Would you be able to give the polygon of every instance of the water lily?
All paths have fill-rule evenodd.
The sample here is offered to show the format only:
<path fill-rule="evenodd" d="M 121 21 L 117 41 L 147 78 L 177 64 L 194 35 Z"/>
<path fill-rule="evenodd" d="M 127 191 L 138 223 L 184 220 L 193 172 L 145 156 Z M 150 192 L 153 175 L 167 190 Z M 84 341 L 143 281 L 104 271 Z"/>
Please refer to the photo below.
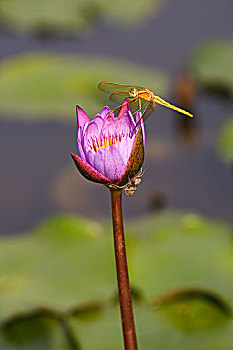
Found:
<path fill-rule="evenodd" d="M 71 154 L 77 168 L 84 177 L 92 181 L 108 185 L 124 186 L 132 177 L 136 175 L 142 166 L 144 158 L 144 128 L 140 110 L 136 114 L 136 122 L 135 122 L 129 106 L 128 102 L 125 100 L 116 118 L 108 106 L 104 107 L 102 111 L 91 121 L 85 112 L 81 107 L 76 106 L 78 127 L 78 134 L 77 139 L 79 155 Z M 138 121 L 140 122 L 136 127 Z"/>

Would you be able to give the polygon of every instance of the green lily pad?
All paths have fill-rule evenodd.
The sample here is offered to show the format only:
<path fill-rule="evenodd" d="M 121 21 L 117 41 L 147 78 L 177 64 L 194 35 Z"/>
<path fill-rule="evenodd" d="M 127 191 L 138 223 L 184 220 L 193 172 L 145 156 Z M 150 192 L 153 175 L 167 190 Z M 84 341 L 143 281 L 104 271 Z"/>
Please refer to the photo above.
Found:
<path fill-rule="evenodd" d="M 4 350 L 26 350 L 63 349 L 68 350 L 71 345 L 69 336 L 76 338 L 77 346 L 70 349 L 79 349 L 79 343 L 82 350 L 113 349 L 122 349 L 122 338 L 119 308 L 114 301 L 116 290 L 115 270 L 111 228 L 73 215 L 62 215 L 53 217 L 35 228 L 30 234 L 0 238 L 0 322 L 0 348 Z M 233 259 L 232 232 L 228 225 L 217 221 L 204 219 L 200 215 L 175 212 L 169 212 L 156 216 L 151 216 L 138 219 L 127 226 L 127 249 L 132 289 L 139 292 L 140 298 L 134 298 L 135 319 L 140 348 L 147 350 L 159 349 L 222 350 L 231 350 L 233 346 L 233 323 L 231 312 L 233 301 L 232 293 L 233 285 Z M 68 342 L 63 327 L 69 331 Z M 48 314 L 42 310 L 52 310 Z"/>
<path fill-rule="evenodd" d="M 189 332 L 211 328 L 219 327 L 231 319 L 232 311 L 229 305 L 217 294 L 211 291 L 199 288 L 193 288 L 191 289 L 183 289 L 174 291 L 164 295 L 156 300 L 151 302 L 152 306 L 156 307 L 160 307 L 160 309 L 174 325 L 184 331 Z"/>
<path fill-rule="evenodd" d="M 224 296 L 233 303 L 233 260 L 232 231 L 230 227 L 223 223 L 216 221 L 205 219 L 196 214 L 184 214 L 172 212 L 168 212 L 158 216 L 149 216 L 145 218 L 136 220 L 132 225 L 128 227 L 129 231 L 137 234 L 137 240 L 130 252 L 130 269 L 134 284 L 137 287 L 142 286 L 147 298 L 156 297 L 174 289 L 200 287 L 212 290 Z"/>
<path fill-rule="evenodd" d="M 1 116 L 10 119 L 27 120 L 32 121 L 55 120 L 65 122 L 68 120 L 75 122 L 75 105 L 78 104 L 93 116 L 101 111 L 105 104 L 111 105 L 107 95 L 97 89 L 97 85 L 102 80 L 146 86 L 163 96 L 168 85 L 166 76 L 162 73 L 142 66 L 123 61 L 115 61 L 102 57 L 91 58 L 87 56 L 71 56 L 52 53 L 28 53 L 2 61 L 0 65 L 0 108 Z"/>
<path fill-rule="evenodd" d="M 84 319 L 77 316 L 71 317 L 71 324 L 73 328 L 75 333 L 79 338 L 82 350 L 110 350 L 117 350 L 123 348 L 123 341 L 121 327 L 119 309 L 116 307 L 107 307 L 102 310 L 97 316 L 90 319 Z"/>
<path fill-rule="evenodd" d="M 226 41 L 222 40 L 205 44 L 195 52 L 191 60 L 191 67 L 195 74 L 197 79 L 203 86 L 209 90 L 226 95 L 232 97 L 233 93 L 233 41 Z"/>
<path fill-rule="evenodd" d="M 112 243 L 112 231 L 105 235 L 102 226 L 96 223 L 73 216 L 61 216 L 52 218 L 37 228 L 31 234 L 1 239 L 0 252 L 0 264 L 1 268 L 0 285 L 0 318 L 6 318 L 17 312 L 24 312 L 33 308 L 46 305 L 61 311 L 78 304 L 94 300 L 104 300 L 110 297 L 116 288 L 114 258 Z"/>
<path fill-rule="evenodd" d="M 87 350 L 107 349 L 116 350 L 122 348 L 123 343 L 119 311 L 119 307 L 115 305 L 105 304 L 105 306 L 99 309 L 93 308 L 85 309 L 75 308 L 68 313 L 61 315 L 54 310 L 36 310 L 25 315 L 18 315 L 9 320 L 1 327 L 0 336 L 0 341 L 1 349 L 8 350 L 44 350 L 42 349 Z M 202 300 L 202 304 L 198 304 L 198 300 L 192 300 L 192 306 L 190 302 L 185 301 L 183 296 L 181 306 L 181 300 L 174 299 L 169 303 L 167 302 L 159 308 L 154 310 L 141 303 L 134 303 L 134 307 L 137 330 L 137 336 L 140 347 L 145 350 L 159 349 L 164 350 L 170 349 L 171 343 L 173 350 L 180 349 L 184 347 L 193 350 L 220 350 L 218 349 L 230 350 L 233 344 L 233 339 L 232 334 L 233 326 L 232 319 L 228 318 L 227 322 L 217 309 Z M 218 318 L 218 323 L 213 330 L 199 325 L 194 334 L 187 331 L 187 322 L 190 327 L 190 321 L 187 317 L 187 310 L 194 312 L 199 316 L 207 316 L 207 323 L 211 318 L 214 323 L 213 316 Z M 177 313 L 179 317 L 185 315 L 185 327 L 179 329 L 180 323 L 177 329 Z M 164 313 L 168 314 L 168 317 L 172 319 L 172 323 L 167 322 L 167 318 L 164 317 Z M 198 326 L 193 321 L 195 320 L 194 315 L 192 315 L 192 326 Z M 203 317 L 204 325 L 206 327 L 206 319 Z M 185 331 L 180 333 L 180 329 Z"/>
<path fill-rule="evenodd" d="M 58 0 L 41 0 L 39 4 L 36 0 L 3 0 L 0 4 L 0 13 L 1 21 L 9 27 L 21 32 L 33 32 L 45 34 L 59 34 L 63 36 L 69 33 L 84 33 L 99 22 L 108 20 L 109 22 L 119 26 L 123 23 L 134 26 L 143 21 L 147 18 L 152 16 L 161 9 L 163 0 L 144 0 L 143 2 L 131 0 L 126 3 L 122 0 L 116 2 L 112 0 L 108 1 L 102 0 Z"/>
<path fill-rule="evenodd" d="M 165 0 L 147 0 L 142 2 L 140 1 L 130 0 L 126 3 L 122 0 L 116 2 L 112 0 L 110 1 L 106 1 L 102 0 L 100 1 L 106 18 L 110 22 L 114 21 L 114 25 L 120 26 L 123 24 L 127 26 L 137 26 L 141 23 L 145 22 L 146 18 L 153 17 L 159 14 L 163 4 Z"/>
<path fill-rule="evenodd" d="M 231 350 L 233 343 L 233 326 L 232 319 L 217 329 L 199 329 L 192 333 L 188 333 L 177 328 L 165 318 L 163 313 L 159 310 L 153 310 L 145 305 L 135 303 L 134 308 L 138 341 L 140 349 L 147 350 L 154 350 L 158 349 L 163 350 L 178 350 L 182 349 L 199 350 Z M 92 319 L 91 322 L 84 321 L 76 317 L 72 317 L 71 323 L 73 327 L 75 334 L 79 336 L 80 343 L 83 350 L 117 350 L 123 348 L 122 332 L 121 330 L 119 310 L 116 306 L 114 307 L 108 307 L 102 310 L 98 317 Z"/>
<path fill-rule="evenodd" d="M 54 310 L 35 310 L 27 314 L 18 315 L 10 319 L 1 326 L 0 333 L 0 346 L 2 350 L 20 350 L 18 349 L 27 350 L 38 350 L 42 349 L 51 350 L 55 349 L 70 350 L 81 350 L 80 346 L 67 321 L 63 318 Z"/>
<path fill-rule="evenodd" d="M 15 0 L 11 1 L 5 0 L 0 3 L 0 16 L 2 21 L 8 26 L 18 31 L 26 32 L 25 31 L 41 33 L 42 32 L 55 33 L 65 35 L 70 32 L 79 31 L 85 31 L 91 23 L 89 25 L 88 13 L 85 14 L 85 5 L 84 1 L 67 0 L 67 1 L 42 0 L 41 2 L 23 0 L 19 1 Z"/>
<path fill-rule="evenodd" d="M 220 136 L 218 142 L 218 151 L 222 158 L 231 163 L 233 163 L 233 117 L 230 117 L 229 119 L 225 121 L 222 128 L 220 132 Z"/>

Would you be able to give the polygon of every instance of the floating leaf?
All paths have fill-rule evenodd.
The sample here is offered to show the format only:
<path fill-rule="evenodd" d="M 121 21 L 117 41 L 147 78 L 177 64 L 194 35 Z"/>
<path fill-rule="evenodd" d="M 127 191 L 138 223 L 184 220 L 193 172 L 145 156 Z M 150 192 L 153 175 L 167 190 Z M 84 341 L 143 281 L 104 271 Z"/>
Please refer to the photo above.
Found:
<path fill-rule="evenodd" d="M 3 22 L 10 27 L 23 32 L 27 31 L 39 33 L 55 33 L 63 35 L 79 30 L 81 31 L 85 31 L 89 25 L 89 21 L 84 12 L 85 6 L 83 1 L 67 0 L 66 1 L 42 0 L 39 3 L 35 1 L 19 0 L 21 1 L 13 0 L 11 1 L 5 0 L 0 3 L 0 15 Z"/>
<path fill-rule="evenodd" d="M 142 2 L 140 1 L 130 0 L 126 3 L 122 0 L 118 1 L 110 0 L 112 1 L 107 1 L 101 0 L 106 19 L 110 22 L 114 21 L 114 24 L 119 25 L 124 24 L 128 26 L 138 26 L 141 22 L 145 22 L 146 18 L 151 17 L 157 15 L 160 11 L 162 7 L 164 0 L 147 0 Z"/>
<path fill-rule="evenodd" d="M 119 307 L 114 301 L 116 287 L 111 228 L 71 215 L 54 216 L 35 228 L 30 235 L 2 237 L 0 247 L 0 314 L 1 322 L 0 347 L 4 350 L 24 350 L 65 349 L 64 329 L 59 328 L 59 322 L 63 320 L 73 336 L 80 344 L 82 350 L 117 349 L 122 348 Z M 233 322 L 231 317 L 233 280 L 232 274 L 233 261 L 232 237 L 230 228 L 225 224 L 203 218 L 195 214 L 168 212 L 161 215 L 141 218 L 129 225 L 126 231 L 131 283 L 140 298 L 134 298 L 135 317 L 140 347 L 146 350 L 160 349 L 219 350 L 231 350 L 233 346 Z M 28 317 L 34 308 L 53 309 L 55 319 L 37 318 L 28 323 Z M 153 302 L 148 305 L 148 301 L 160 296 L 161 308 L 153 309 Z M 168 302 L 168 294 L 180 288 L 183 289 Z M 35 322 L 35 332 L 30 331 Z"/>
<path fill-rule="evenodd" d="M 1 349 L 8 350 L 22 349 L 33 350 L 37 350 L 41 349 L 51 350 L 59 348 L 65 350 L 81 350 L 78 341 L 72 331 L 66 319 L 61 317 L 61 315 L 54 310 L 44 309 L 37 309 L 39 310 L 34 310 L 26 314 L 19 314 L 9 319 L 0 326 L 0 343 Z"/>
<path fill-rule="evenodd" d="M 225 160 L 231 162 L 229 163 L 233 163 L 233 117 L 232 117 L 225 121 L 221 130 L 219 139 L 218 144 L 218 149 L 220 154 Z"/>
<path fill-rule="evenodd" d="M 199 48 L 192 58 L 191 62 L 191 66 L 193 70 L 196 75 L 197 79 L 203 86 L 209 90 L 213 91 L 229 96 L 233 97 L 233 41 L 223 41 L 223 40 L 205 44 L 203 47 Z"/>
<path fill-rule="evenodd" d="M 106 95 L 97 89 L 97 84 L 103 80 L 113 81 L 123 83 L 139 84 L 150 88 L 160 95 L 164 94 L 167 84 L 167 80 L 164 74 L 145 67 L 127 62 L 110 60 L 103 57 L 92 58 L 83 56 L 75 56 L 61 55 L 53 53 L 28 53 L 9 59 L 4 60 L 0 65 L 0 106 L 1 116 L 8 119 L 37 120 L 57 120 L 65 122 L 68 120 L 74 122 L 75 118 L 74 108 L 77 103 L 93 116 L 99 112 L 105 104 L 110 104 Z"/>
<path fill-rule="evenodd" d="M 72 318 L 72 323 L 71 323 L 75 333 L 79 336 L 80 341 L 82 350 L 110 350 L 117 350 L 122 348 L 123 344 L 122 336 L 121 331 L 120 316 L 119 311 L 117 307 L 109 307 L 102 310 L 97 316 L 87 320 L 76 316 Z"/>
<path fill-rule="evenodd" d="M 168 212 L 158 216 L 149 216 L 146 218 L 136 220 L 128 229 L 137 234 L 137 245 L 134 241 L 134 249 L 131 250 L 130 261 L 130 267 L 135 287 L 142 286 L 148 298 L 155 297 L 165 293 L 170 290 L 187 287 L 191 288 L 199 286 L 213 290 L 226 297 L 229 301 L 233 302 L 232 289 L 233 291 L 233 260 L 232 237 L 232 231 L 227 225 L 220 222 L 205 219 L 196 214 L 190 214 L 172 213 Z"/>
<path fill-rule="evenodd" d="M 1 239 L 0 252 L 0 267 L 1 271 L 0 282 L 0 318 L 9 317 L 17 311 L 23 312 L 42 305 L 48 305 L 53 308 L 64 310 L 73 306 L 93 299 L 102 300 L 111 296 L 116 287 L 114 261 L 111 232 L 107 235 L 104 234 L 102 226 L 96 223 L 73 216 L 53 217 L 37 228 L 33 234 Z"/>
<path fill-rule="evenodd" d="M 5 0 L 0 2 L 0 15 L 2 22 L 6 24 L 9 28 L 12 28 L 18 31 L 26 32 L 27 31 L 45 35 L 57 34 L 63 36 L 68 34 L 77 32 L 82 33 L 89 29 L 100 21 L 107 20 L 111 23 L 113 22 L 118 26 L 124 23 L 128 25 L 138 25 L 139 22 L 143 22 L 146 18 L 154 15 L 161 7 L 163 0 L 144 0 L 143 2 L 130 0 L 126 3 L 122 0 L 115 1 L 95 0 L 41 0 L 39 3 L 34 0 Z"/>
<path fill-rule="evenodd" d="M 151 303 L 155 308 L 159 307 L 160 309 L 175 326 L 187 332 L 201 330 L 220 326 L 231 319 L 232 311 L 229 305 L 217 294 L 209 290 L 193 288 L 176 290 L 162 296 Z"/>
<path fill-rule="evenodd" d="M 188 333 L 174 327 L 173 323 L 168 322 L 160 310 L 153 310 L 142 304 L 135 303 L 134 308 L 136 323 L 138 343 L 140 348 L 144 350 L 166 350 L 170 349 L 175 350 L 185 349 L 194 350 L 231 350 L 233 346 L 233 325 L 232 321 L 224 324 L 219 328 L 209 329 L 199 329 L 194 332 Z M 120 327 L 119 310 L 116 306 L 111 308 L 110 306 L 103 309 L 101 313 L 94 319 L 90 322 L 82 320 L 77 317 L 72 317 L 71 323 L 75 333 L 79 338 L 83 350 L 117 350 L 123 347 L 122 333 Z"/>

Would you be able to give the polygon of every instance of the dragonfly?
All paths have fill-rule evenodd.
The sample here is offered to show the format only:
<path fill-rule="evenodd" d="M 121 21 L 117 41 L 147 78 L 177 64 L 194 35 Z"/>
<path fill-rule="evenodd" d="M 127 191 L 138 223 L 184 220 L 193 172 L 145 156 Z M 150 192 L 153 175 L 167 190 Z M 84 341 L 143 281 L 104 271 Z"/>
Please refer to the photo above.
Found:
<path fill-rule="evenodd" d="M 102 82 L 97 86 L 100 90 L 109 94 L 110 94 L 109 98 L 111 102 L 117 103 L 121 105 L 124 100 L 127 99 L 130 105 L 131 109 L 135 109 L 142 110 L 142 115 L 140 119 L 137 124 L 138 125 L 142 117 L 144 121 L 153 113 L 156 107 L 156 103 L 186 115 L 193 118 L 192 114 L 180 108 L 175 106 L 164 100 L 160 97 L 155 95 L 152 91 L 146 88 L 132 85 L 126 85 L 109 82 Z"/>

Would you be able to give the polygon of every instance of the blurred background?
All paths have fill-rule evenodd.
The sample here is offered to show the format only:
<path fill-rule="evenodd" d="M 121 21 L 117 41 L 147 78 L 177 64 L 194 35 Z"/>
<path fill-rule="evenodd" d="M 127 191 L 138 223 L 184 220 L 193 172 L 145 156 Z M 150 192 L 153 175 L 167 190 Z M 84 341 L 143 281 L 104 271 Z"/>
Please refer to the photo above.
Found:
<path fill-rule="evenodd" d="M 213 250 L 224 244 L 223 254 L 229 249 L 224 245 L 230 238 L 230 226 L 233 221 L 233 114 L 232 107 L 233 85 L 233 31 L 232 18 L 233 4 L 231 0 L 131 0 L 127 1 L 79 0 L 1 0 L 0 5 L 0 231 L 3 237 L 2 250 L 5 267 L 1 269 L 8 276 L 9 256 L 15 257 L 16 248 L 29 244 L 26 256 L 37 247 L 24 242 L 31 241 L 24 238 L 19 245 L 4 247 L 6 237 L 15 237 L 15 234 L 30 231 L 48 217 L 58 213 L 68 214 L 71 232 L 76 226 L 72 213 L 91 220 L 109 220 L 110 203 L 108 190 L 103 186 L 86 181 L 76 170 L 70 156 L 70 152 L 77 153 L 75 104 L 79 104 L 92 118 L 107 104 L 112 108 L 116 107 L 96 87 L 101 80 L 147 87 L 169 102 L 187 110 L 194 114 L 193 120 L 159 105 L 146 123 L 146 158 L 144 164 L 145 172 L 141 184 L 133 197 L 124 197 L 124 214 L 128 222 L 134 223 L 138 216 L 149 215 L 150 219 L 143 219 L 144 227 L 141 231 L 157 226 L 162 228 L 169 224 L 165 231 L 170 235 L 174 226 L 184 222 L 188 231 L 198 226 L 204 233 L 206 245 L 202 246 L 204 263 L 213 232 L 217 231 L 224 241 L 216 239 Z M 214 270 L 212 262 L 219 261 L 222 268 L 219 279 L 206 284 L 206 276 L 196 280 L 185 274 L 178 285 L 213 287 L 219 292 L 224 284 L 222 276 L 230 280 L 221 263 L 225 260 L 229 262 L 229 272 L 233 272 L 232 253 L 226 258 L 213 258 L 207 273 Z M 210 350 L 232 349 L 226 335 L 222 343 L 211 343 Z M 54 223 L 49 223 L 48 232 L 68 228 L 58 216 Z M 41 305 L 41 300 L 27 292 L 25 299 L 27 305 Z M 212 299 L 228 313 L 219 299 L 200 290 L 195 295 Z M 177 279 L 170 285 L 174 270 L 160 292 L 176 287 Z M 199 349 L 198 344 L 190 339 L 185 348 Z M 233 282 L 226 287 L 226 298 L 231 299 Z M 22 348 L 11 345 L 4 343 L 3 350 Z M 156 218 L 162 221 L 151 226 L 146 222 Z M 181 244 L 184 250 L 180 252 L 177 245 L 177 255 L 189 251 L 187 246 Z M 13 284 L 16 288 L 24 283 L 17 277 Z M 36 275 L 33 271 L 33 290 L 37 289 Z M 8 316 L 18 308 L 11 306 Z M 194 252 L 200 252 L 199 242 Z M 54 285 L 50 292 L 52 301 L 54 289 Z M 93 344 L 86 349 L 95 349 Z M 67 291 L 67 301 L 70 291 L 71 287 Z M 157 294 L 149 292 L 148 297 Z M 164 349 L 171 349 L 168 343 Z M 198 264 L 199 271 L 204 265 Z M 62 265 L 62 259 L 56 263 Z M 11 288 L 11 282 L 5 290 Z M 130 231 L 137 231 L 136 226 Z M 23 310 L 20 297 L 19 304 Z"/>
<path fill-rule="evenodd" d="M 39 2 L 29 1 L 11 1 L 3 0 L 0 5 L 1 32 L 0 37 L 0 124 L 1 172 L 0 233 L 17 232 L 27 229 L 51 213 L 59 211 L 70 211 L 93 217 L 108 216 L 109 200 L 107 190 L 85 181 L 75 170 L 70 157 L 71 152 L 76 152 L 76 118 L 74 108 L 77 103 L 93 117 L 106 104 L 114 106 L 102 92 L 98 91 L 97 84 L 102 80 L 146 86 L 168 101 L 192 111 L 196 119 L 190 120 L 182 115 L 160 106 L 146 123 L 146 159 L 144 166 L 147 170 L 143 178 L 143 183 L 133 197 L 125 200 L 125 214 L 131 217 L 165 207 L 187 208 L 211 217 L 222 218 L 232 222 L 233 188 L 231 167 L 223 161 L 225 148 L 221 144 L 221 129 L 232 113 L 232 23 L 231 18 L 232 4 L 231 0 L 213 1 L 157 0 L 135 1 L 124 3 L 107 1 L 58 1 L 55 6 L 53 0 Z M 105 190 L 106 195 L 98 199 Z"/>

